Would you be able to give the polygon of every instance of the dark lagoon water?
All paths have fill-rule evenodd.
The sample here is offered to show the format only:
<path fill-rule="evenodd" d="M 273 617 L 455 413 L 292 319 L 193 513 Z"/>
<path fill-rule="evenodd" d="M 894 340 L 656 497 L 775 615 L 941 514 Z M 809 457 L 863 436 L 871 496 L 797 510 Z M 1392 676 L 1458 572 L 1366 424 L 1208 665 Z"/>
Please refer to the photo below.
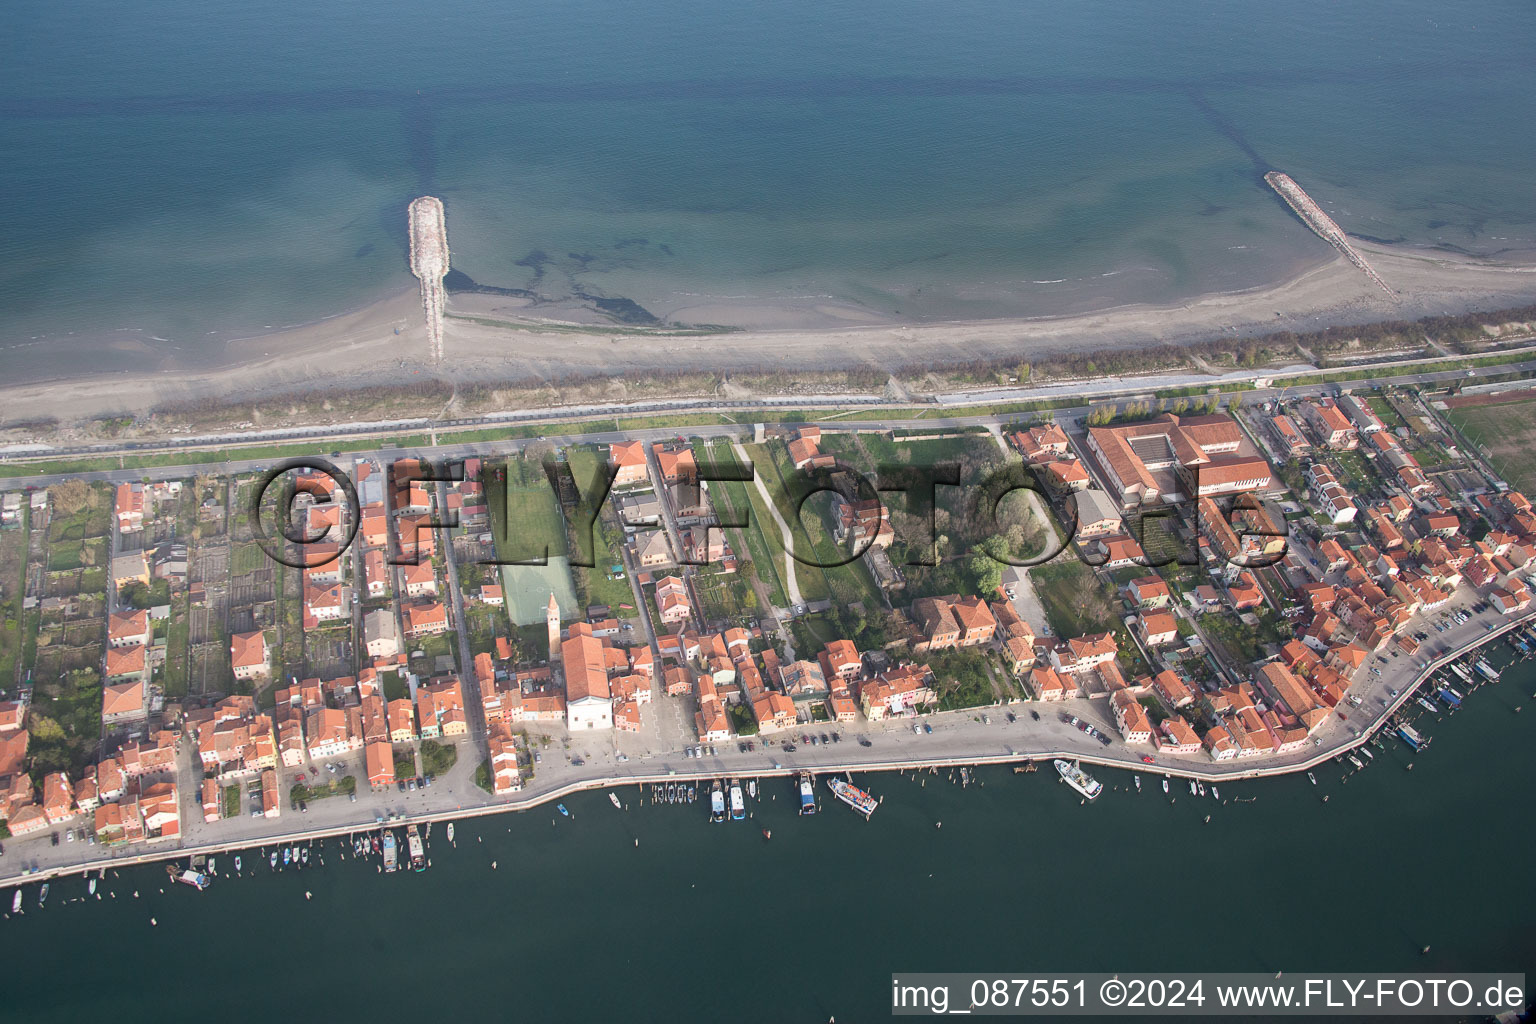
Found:
<path fill-rule="evenodd" d="M 435 829 L 428 872 L 388 876 L 350 860 L 312 869 L 219 880 L 204 894 L 166 883 L 158 866 L 127 870 L 108 882 L 118 897 L 84 901 L 84 880 L 55 881 L 45 910 L 28 885 L 24 917 L 0 921 L 0 954 L 18 975 L 6 994 L 7 1020 L 206 1020 L 212 1011 L 245 1021 L 302 1012 L 306 1019 L 703 1020 L 855 1022 L 885 1019 L 892 971 L 1523 971 L 1536 962 L 1536 883 L 1521 852 L 1536 844 L 1531 808 L 1536 797 L 1536 674 L 1526 662 L 1441 722 L 1419 716 L 1434 745 L 1416 757 L 1393 738 L 1361 774 L 1328 762 L 1315 789 L 1303 776 L 1221 785 L 1226 804 L 1181 793 L 1170 803 L 1149 775 L 1137 795 L 1127 773 L 1100 772 L 1110 791 L 1086 808 L 1049 772 L 979 771 L 980 784 L 963 789 L 942 776 L 865 775 L 861 780 L 885 801 L 869 822 L 830 802 L 816 818 L 793 817 L 790 783 L 772 781 L 749 822 L 709 825 L 705 806 L 612 808 L 600 792 L 570 800 L 571 820 L 546 809 L 459 823 L 456 850 Z"/>
<path fill-rule="evenodd" d="M 9 202 L 0 244 L 0 346 L 56 349 L 58 373 L 74 372 L 83 340 L 129 331 L 186 360 L 215 353 L 228 335 L 318 319 L 408 286 L 403 207 L 424 191 L 447 200 L 454 265 L 487 285 L 631 298 L 661 315 L 733 304 L 851 304 L 873 315 L 928 319 L 1066 312 L 1132 301 L 1160 301 L 1274 281 L 1331 255 L 1259 182 L 1262 168 L 1279 165 L 1311 189 L 1353 233 L 1488 255 L 1535 250 L 1536 8 L 1523 0 L 1338 5 L 1324 0 L 1183 0 L 1138 4 L 1030 0 L 695 2 L 317 0 L 311 3 L 59 2 L 10 9 L 0 46 L 0 192 Z"/>

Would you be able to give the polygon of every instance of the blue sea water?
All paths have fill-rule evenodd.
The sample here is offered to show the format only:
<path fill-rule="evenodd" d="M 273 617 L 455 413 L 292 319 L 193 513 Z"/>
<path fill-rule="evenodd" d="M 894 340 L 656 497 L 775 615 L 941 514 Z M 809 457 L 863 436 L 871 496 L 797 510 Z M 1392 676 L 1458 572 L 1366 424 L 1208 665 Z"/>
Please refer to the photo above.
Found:
<path fill-rule="evenodd" d="M 916 321 L 1065 312 L 1265 284 L 1330 255 L 1259 181 L 1265 166 L 1286 168 L 1357 235 L 1513 258 L 1536 249 L 1536 61 L 1536 8 L 1514 0 L 1339 5 L 1322 1 L 1170 0 L 1161 3 L 793 0 L 756 4 L 659 0 L 646 4 L 478 0 L 212 4 L 173 0 L 106 5 L 65 0 L 10 9 L 0 39 L 0 192 L 9 202 L 0 244 L 0 351 L 14 376 L 101 367 L 126 331 L 185 361 L 217 360 L 224 337 L 334 315 L 406 286 L 404 204 L 427 191 L 447 201 L 454 265 L 484 284 L 632 298 L 663 316 L 732 303 L 829 302 Z"/>

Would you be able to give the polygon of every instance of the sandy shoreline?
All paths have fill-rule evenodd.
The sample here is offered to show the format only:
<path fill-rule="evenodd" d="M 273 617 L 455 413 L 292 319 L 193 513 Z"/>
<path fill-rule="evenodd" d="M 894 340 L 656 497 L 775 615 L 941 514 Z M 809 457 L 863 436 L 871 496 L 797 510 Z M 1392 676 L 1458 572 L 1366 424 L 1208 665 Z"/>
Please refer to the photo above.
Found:
<path fill-rule="evenodd" d="M 1387 297 L 1341 257 L 1332 258 L 1278 285 L 1203 297 L 1168 306 L 1128 306 L 1069 316 L 1007 320 L 911 324 L 868 323 L 812 328 L 758 328 L 718 334 L 654 334 L 527 323 L 512 329 L 478 323 L 463 317 L 513 322 L 528 316 L 520 300 L 485 294 L 451 294 L 444 364 L 435 371 L 426 363 L 427 343 L 417 291 L 409 288 L 364 308 L 297 328 L 226 343 L 224 366 L 195 371 L 147 359 L 144 369 L 0 385 L 0 405 L 8 422 L 56 417 L 65 423 L 207 399 L 238 402 L 242 397 L 408 385 L 434 379 L 456 382 L 550 382 L 596 376 L 637 378 L 662 372 L 731 373 L 869 368 L 892 372 L 971 361 L 1028 361 L 1063 352 L 1136 347 L 1389 319 L 1518 305 L 1536 298 L 1536 267 L 1487 264 L 1444 254 L 1360 244 L 1399 296 Z M 841 306 L 814 310 L 829 320 L 846 321 L 857 311 Z M 755 308 L 740 310 L 746 322 L 774 322 L 775 313 Z M 724 319 L 731 309 L 715 304 L 708 310 Z"/>

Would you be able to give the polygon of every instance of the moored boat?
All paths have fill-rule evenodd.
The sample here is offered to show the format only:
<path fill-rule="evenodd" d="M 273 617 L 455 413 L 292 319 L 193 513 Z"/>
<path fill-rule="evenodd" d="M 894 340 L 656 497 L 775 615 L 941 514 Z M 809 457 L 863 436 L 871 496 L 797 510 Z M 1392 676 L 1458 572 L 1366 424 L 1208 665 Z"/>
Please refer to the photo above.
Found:
<path fill-rule="evenodd" d="M 44 883 L 41 887 L 38 900 L 38 907 L 41 908 L 44 904 L 50 891 L 50 887 L 49 883 Z"/>
<path fill-rule="evenodd" d="M 1165 794 L 1168 794 L 1170 791 L 1170 781 L 1166 776 L 1162 781 L 1162 789 Z"/>
<path fill-rule="evenodd" d="M 1063 781 L 1080 794 L 1090 801 L 1096 799 L 1102 792 L 1103 784 L 1084 771 L 1078 764 L 1057 758 L 1053 763 Z"/>
<path fill-rule="evenodd" d="M 18 887 L 14 892 L 12 904 L 12 913 L 21 913 L 23 895 L 21 889 Z"/>
<path fill-rule="evenodd" d="M 392 873 L 398 869 L 398 853 L 395 836 L 392 830 L 386 830 L 383 835 L 382 846 L 385 872 Z"/>
<path fill-rule="evenodd" d="M 557 810 L 562 816 L 569 817 L 570 813 L 569 811 L 563 803 L 557 803 Z"/>
<path fill-rule="evenodd" d="M 449 842 L 452 843 L 455 837 L 455 826 L 453 822 L 448 822 L 446 828 L 446 835 Z"/>
<path fill-rule="evenodd" d="M 1310 770 L 1306 773 L 1309 780 L 1313 786 L 1317 786 L 1317 781 L 1314 774 Z"/>
<path fill-rule="evenodd" d="M 1406 723 L 1397 727 L 1396 734 L 1415 751 L 1423 750 L 1428 744 L 1429 740 Z"/>
<path fill-rule="evenodd" d="M 617 809 L 622 809 L 622 805 L 620 800 L 616 794 L 610 792 L 608 796 L 613 806 Z"/>
<path fill-rule="evenodd" d="M 710 797 L 710 821 L 715 822 L 721 822 L 725 820 L 725 799 L 723 789 L 718 779 L 712 786 Z"/>
<path fill-rule="evenodd" d="M 729 795 L 730 816 L 732 820 L 741 820 L 746 818 L 744 800 L 740 783 L 733 781 L 730 786 Z"/>
<path fill-rule="evenodd" d="M 1500 677 L 1500 672 L 1492 667 L 1485 659 L 1479 658 L 1474 667 L 1478 672 L 1491 681 L 1497 681 Z"/>
<path fill-rule="evenodd" d="M 423 839 L 417 825 L 413 823 L 407 827 L 407 842 L 411 868 L 415 871 L 420 872 L 425 870 L 426 862 Z"/>
<path fill-rule="evenodd" d="M 878 802 L 868 793 L 843 779 L 833 777 L 828 780 L 829 787 L 840 800 L 868 818 L 878 806 Z"/>
<path fill-rule="evenodd" d="M 176 881 L 189 885 L 200 891 L 205 890 L 209 884 L 209 878 L 206 874 L 188 869 L 176 876 Z"/>
<path fill-rule="evenodd" d="M 811 773 L 802 773 L 799 779 L 800 815 L 813 815 L 817 812 Z"/>

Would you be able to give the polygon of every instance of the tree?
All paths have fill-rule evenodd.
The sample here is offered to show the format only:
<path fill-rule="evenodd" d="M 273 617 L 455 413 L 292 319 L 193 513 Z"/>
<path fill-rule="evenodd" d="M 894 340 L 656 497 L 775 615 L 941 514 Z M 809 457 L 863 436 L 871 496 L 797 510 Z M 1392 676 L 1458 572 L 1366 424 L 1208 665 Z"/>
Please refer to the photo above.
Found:
<path fill-rule="evenodd" d="M 974 592 L 983 597 L 991 597 L 1001 585 L 1002 563 L 986 555 L 972 555 L 966 562 L 966 570 L 973 582 Z"/>

